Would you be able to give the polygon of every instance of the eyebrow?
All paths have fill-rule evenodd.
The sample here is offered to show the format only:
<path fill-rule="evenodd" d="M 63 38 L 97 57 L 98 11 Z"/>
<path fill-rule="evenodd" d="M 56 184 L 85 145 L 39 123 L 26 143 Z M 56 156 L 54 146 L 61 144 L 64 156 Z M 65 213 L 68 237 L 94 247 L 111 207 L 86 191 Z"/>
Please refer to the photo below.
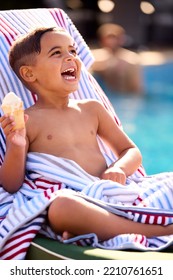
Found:
<path fill-rule="evenodd" d="M 48 52 L 48 54 L 54 50 L 55 49 L 59 49 L 63 47 L 61 46 L 54 46 L 56 47 L 52 47 Z M 75 48 L 75 42 L 73 45 L 69 45 L 68 47 L 72 47 Z"/>
<path fill-rule="evenodd" d="M 59 46 L 54 46 L 56 47 L 52 47 L 48 52 L 48 54 L 55 49 L 62 48 Z"/>

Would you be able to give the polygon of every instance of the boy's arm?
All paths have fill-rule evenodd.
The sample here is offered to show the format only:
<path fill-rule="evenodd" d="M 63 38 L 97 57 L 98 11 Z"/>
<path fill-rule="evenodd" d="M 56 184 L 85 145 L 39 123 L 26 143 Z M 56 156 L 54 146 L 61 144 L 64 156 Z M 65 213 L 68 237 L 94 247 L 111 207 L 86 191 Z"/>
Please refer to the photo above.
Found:
<path fill-rule="evenodd" d="M 6 116 L 1 117 L 0 119 L 1 125 L 3 129 L 6 136 L 6 153 L 4 159 L 4 161 L 0 169 L 0 183 L 7 192 L 13 193 L 17 191 L 21 186 L 23 182 L 25 174 L 25 169 L 26 155 L 28 147 L 28 140 L 26 136 L 26 130 L 25 128 L 20 130 L 13 131 L 12 129 L 15 124 L 14 123 L 13 117 L 11 117 L 4 115 Z"/>
<path fill-rule="evenodd" d="M 119 182 L 119 183 L 124 184 L 125 184 L 126 180 L 126 178 L 134 173 L 137 169 L 141 163 L 141 156 L 140 152 L 137 147 L 129 147 L 120 154 L 118 159 L 108 167 L 108 168 L 102 175 L 102 179 L 108 179 Z"/>
<path fill-rule="evenodd" d="M 137 169 L 140 165 L 142 161 L 142 157 L 140 151 L 130 138 L 123 132 L 121 128 L 117 125 L 115 120 L 105 108 L 100 104 L 98 104 L 97 113 L 98 111 L 98 134 L 110 148 L 114 152 L 117 157 L 117 161 L 110 166 L 102 175 L 102 179 L 109 179 L 121 183 L 125 185 L 126 177 L 132 175 Z"/>

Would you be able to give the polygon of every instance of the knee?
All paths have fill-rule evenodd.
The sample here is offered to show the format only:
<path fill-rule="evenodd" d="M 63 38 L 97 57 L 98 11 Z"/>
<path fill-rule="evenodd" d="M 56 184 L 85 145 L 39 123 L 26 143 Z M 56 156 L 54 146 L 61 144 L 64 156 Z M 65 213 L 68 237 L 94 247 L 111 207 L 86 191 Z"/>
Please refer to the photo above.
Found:
<path fill-rule="evenodd" d="M 69 206 L 70 206 L 70 201 L 73 199 L 69 196 L 64 194 L 60 194 L 50 205 L 48 211 L 48 218 L 50 217 L 57 218 L 55 217 L 59 217 L 64 214 L 63 213 L 67 211 Z"/>
<path fill-rule="evenodd" d="M 72 218 L 73 208 L 74 208 L 74 204 L 76 204 L 76 200 L 74 196 L 70 195 L 68 195 L 61 193 L 50 205 L 48 211 L 48 219 L 49 223 L 53 230 L 60 233 L 64 231 L 65 227 L 68 222 L 68 220 Z"/>

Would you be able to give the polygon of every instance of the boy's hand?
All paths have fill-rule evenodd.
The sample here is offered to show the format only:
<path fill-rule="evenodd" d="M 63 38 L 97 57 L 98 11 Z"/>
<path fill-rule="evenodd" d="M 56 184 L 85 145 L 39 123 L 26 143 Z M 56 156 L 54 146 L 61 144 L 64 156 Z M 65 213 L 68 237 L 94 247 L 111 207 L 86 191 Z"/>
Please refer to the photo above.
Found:
<path fill-rule="evenodd" d="M 26 128 L 25 128 L 18 130 L 14 130 L 15 123 L 14 121 L 14 117 L 6 114 L 4 116 L 0 117 L 0 123 L 6 137 L 8 144 L 12 144 L 16 146 L 25 146 L 26 144 L 26 138 L 25 140 L 26 134 Z M 28 115 L 26 115 L 24 116 L 25 120 L 25 124 L 26 123 L 28 119 Z"/>
<path fill-rule="evenodd" d="M 126 175 L 122 169 L 118 167 L 114 166 L 110 166 L 109 168 L 105 170 L 101 176 L 101 179 L 111 180 L 119 183 L 125 185 L 126 181 Z"/>

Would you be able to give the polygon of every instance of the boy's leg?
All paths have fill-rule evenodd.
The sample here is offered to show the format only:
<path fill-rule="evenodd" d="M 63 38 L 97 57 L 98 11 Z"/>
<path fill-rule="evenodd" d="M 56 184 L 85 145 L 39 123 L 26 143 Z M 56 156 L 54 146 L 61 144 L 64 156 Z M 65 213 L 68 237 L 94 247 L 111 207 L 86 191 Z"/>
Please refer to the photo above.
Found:
<path fill-rule="evenodd" d="M 48 218 L 50 225 L 55 232 L 63 234 L 63 232 L 68 232 L 74 235 L 77 235 L 89 233 L 96 233 L 100 240 L 107 240 L 115 236 L 120 234 L 131 233 L 136 233 L 146 235 L 147 237 L 167 235 L 173 234 L 173 224 L 168 226 L 155 225 L 151 225 L 134 222 L 119 216 L 115 215 L 100 207 L 85 200 L 85 199 L 71 195 L 62 194 L 54 200 L 51 204 L 48 211 Z"/>

